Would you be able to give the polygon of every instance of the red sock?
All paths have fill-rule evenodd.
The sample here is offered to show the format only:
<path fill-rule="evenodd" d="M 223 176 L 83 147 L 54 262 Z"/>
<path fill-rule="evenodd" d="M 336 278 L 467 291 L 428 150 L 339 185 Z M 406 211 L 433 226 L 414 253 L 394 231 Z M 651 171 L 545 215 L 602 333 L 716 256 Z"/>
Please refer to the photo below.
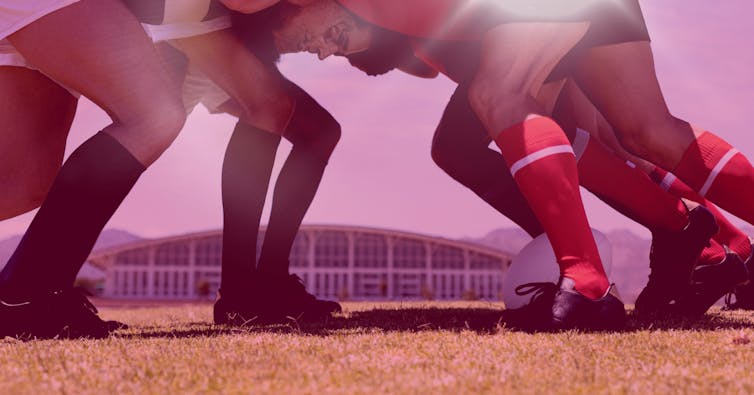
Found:
<path fill-rule="evenodd" d="M 628 217 L 651 230 L 660 229 L 671 231 L 680 231 L 688 224 L 688 219 L 686 207 L 678 197 L 672 195 L 660 188 L 642 171 L 634 167 L 627 166 L 626 162 L 616 156 L 597 140 L 591 139 L 589 133 L 577 128 L 573 146 L 577 159 L 580 184 Z"/>
<path fill-rule="evenodd" d="M 495 139 L 518 186 L 545 230 L 551 243 L 563 276 L 573 280 L 577 291 L 589 298 L 596 299 L 604 296 L 609 286 L 584 210 L 580 194 L 576 164 L 571 145 L 560 127 L 549 118 L 537 117 L 526 121 L 505 130 Z"/>
<path fill-rule="evenodd" d="M 676 196 L 688 199 L 694 201 L 703 205 L 712 213 L 715 218 L 720 230 L 712 239 L 718 244 L 719 248 L 712 245 L 702 253 L 703 259 L 700 258 L 700 264 L 720 262 L 724 257 L 725 252 L 721 245 L 727 246 L 744 260 L 748 259 L 751 253 L 751 243 L 748 236 L 729 221 L 718 209 L 713 203 L 704 198 L 673 174 L 659 167 L 655 167 L 649 177 L 655 181 L 664 189 Z"/>
<path fill-rule="evenodd" d="M 703 197 L 715 203 L 724 209 L 750 223 L 754 224 L 754 173 L 754 168 L 745 157 L 726 142 L 717 136 L 709 132 L 703 132 L 689 147 L 673 172 Z"/>
<path fill-rule="evenodd" d="M 698 260 L 697 265 L 703 265 L 714 264 L 722 262 L 725 258 L 726 252 L 724 248 L 720 243 L 713 239 L 710 240 L 710 245 L 706 247 L 702 252 Z"/>

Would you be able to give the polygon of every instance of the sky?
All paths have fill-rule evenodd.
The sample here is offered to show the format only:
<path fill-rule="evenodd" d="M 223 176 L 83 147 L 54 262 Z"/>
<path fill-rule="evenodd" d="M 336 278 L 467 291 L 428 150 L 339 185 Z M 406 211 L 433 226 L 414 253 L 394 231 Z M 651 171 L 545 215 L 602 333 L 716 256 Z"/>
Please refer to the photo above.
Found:
<path fill-rule="evenodd" d="M 431 137 L 454 86 L 448 79 L 423 80 L 394 72 L 382 77 L 368 77 L 336 58 L 320 61 L 310 54 L 285 55 L 280 64 L 282 72 L 305 89 L 338 119 L 344 134 L 330 161 L 318 194 L 305 218 L 304 223 L 359 225 L 418 232 L 448 237 L 479 237 L 494 229 L 515 226 L 436 167 L 430 157 Z M 750 22 L 754 4 L 751 0 L 730 0 L 715 2 L 704 0 L 642 0 L 642 5 L 653 42 L 657 72 L 671 111 L 678 116 L 717 133 L 750 157 L 754 155 L 754 139 L 749 120 L 754 104 L 754 27 Z M 222 224 L 220 193 L 220 172 L 223 153 L 235 121 L 227 115 L 211 115 L 200 106 L 190 116 L 180 137 L 144 175 L 106 227 L 129 231 L 145 237 L 158 237 L 220 228 Z M 68 143 L 67 153 L 109 123 L 106 115 L 90 102 L 82 99 Z M 625 228 L 642 235 L 648 233 L 585 192 L 585 204 L 591 225 L 602 230 Z M 23 233 L 34 213 L 0 222 L 0 238 Z M 275 175 L 291 146 L 284 142 L 278 152 Z M 264 223 L 269 212 L 271 194 L 267 200 Z"/>

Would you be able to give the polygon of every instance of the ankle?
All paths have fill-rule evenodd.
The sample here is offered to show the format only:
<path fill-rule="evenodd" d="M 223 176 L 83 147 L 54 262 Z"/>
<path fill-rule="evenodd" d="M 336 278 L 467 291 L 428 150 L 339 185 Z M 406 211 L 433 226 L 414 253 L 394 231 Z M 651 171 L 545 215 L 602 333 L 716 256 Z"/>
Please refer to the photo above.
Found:
<path fill-rule="evenodd" d="M 579 278 L 575 279 L 571 277 L 564 277 L 563 282 L 571 280 L 573 283 L 573 289 L 582 295 L 590 299 L 595 300 L 602 298 L 606 295 L 610 287 L 609 281 L 603 276 L 598 276 L 579 276 Z"/>

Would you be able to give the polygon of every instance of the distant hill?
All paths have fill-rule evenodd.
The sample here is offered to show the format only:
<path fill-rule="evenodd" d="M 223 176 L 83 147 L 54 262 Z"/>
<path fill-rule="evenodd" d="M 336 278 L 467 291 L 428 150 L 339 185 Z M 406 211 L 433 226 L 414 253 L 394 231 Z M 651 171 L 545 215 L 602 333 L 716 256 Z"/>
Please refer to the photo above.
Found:
<path fill-rule="evenodd" d="M 649 258 L 650 240 L 642 238 L 627 230 L 617 230 L 605 233 L 613 248 L 613 267 L 610 279 L 615 282 L 621 296 L 626 303 L 633 303 L 646 282 L 649 271 L 648 264 Z M 516 228 L 495 229 L 482 238 L 465 240 L 508 252 L 514 255 L 532 239 L 524 230 Z"/>
<path fill-rule="evenodd" d="M 115 229 L 106 229 L 100 236 L 94 246 L 94 250 L 102 249 L 143 239 L 141 237 L 123 230 Z M 20 242 L 22 237 L 21 235 L 16 235 L 0 241 L 0 268 L 4 267 L 10 257 Z M 85 264 L 78 277 L 98 278 L 102 276 L 102 272 L 98 269 L 90 265 Z"/>
<path fill-rule="evenodd" d="M 517 253 L 528 243 L 532 240 L 528 233 L 519 228 L 499 228 L 491 231 L 481 238 L 466 238 L 465 241 L 476 243 L 503 251 L 513 255 Z"/>

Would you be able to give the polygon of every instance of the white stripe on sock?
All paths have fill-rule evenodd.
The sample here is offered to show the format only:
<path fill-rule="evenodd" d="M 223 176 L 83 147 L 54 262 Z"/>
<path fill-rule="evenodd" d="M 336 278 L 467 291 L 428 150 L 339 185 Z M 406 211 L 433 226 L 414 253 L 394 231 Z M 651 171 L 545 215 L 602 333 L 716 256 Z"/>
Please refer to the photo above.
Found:
<path fill-rule="evenodd" d="M 735 154 L 736 155 L 739 151 L 733 148 L 725 154 L 715 166 L 710 173 L 701 189 L 699 190 L 699 194 L 703 197 L 705 197 L 712 185 L 715 180 L 719 174 L 732 158 Z"/>
<path fill-rule="evenodd" d="M 516 173 L 524 167 L 538 160 L 545 158 L 545 157 L 563 153 L 568 153 L 573 154 L 573 148 L 569 145 L 560 145 L 548 147 L 532 153 L 521 159 L 517 161 L 510 167 L 510 171 L 513 177 L 515 177 Z"/>
<path fill-rule="evenodd" d="M 572 145 L 574 154 L 577 162 L 580 160 L 585 151 L 590 139 L 590 134 L 586 131 L 580 128 L 577 128 L 575 137 Z"/>
<path fill-rule="evenodd" d="M 672 173 L 668 172 L 663 179 L 660 184 L 660 186 L 663 190 L 667 191 L 671 188 L 672 184 L 676 181 L 677 177 Z"/>

